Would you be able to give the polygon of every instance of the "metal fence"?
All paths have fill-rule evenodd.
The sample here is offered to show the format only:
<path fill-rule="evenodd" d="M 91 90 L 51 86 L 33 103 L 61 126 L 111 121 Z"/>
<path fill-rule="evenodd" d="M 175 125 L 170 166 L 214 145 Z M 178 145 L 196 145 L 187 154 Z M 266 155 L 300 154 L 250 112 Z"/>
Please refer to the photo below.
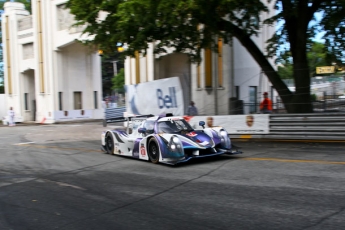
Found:
<path fill-rule="evenodd" d="M 311 114 L 271 114 L 269 122 L 269 135 L 264 135 L 260 138 L 274 139 L 278 139 L 317 140 L 345 140 L 345 113 L 315 113 Z"/>
<path fill-rule="evenodd" d="M 328 99 L 323 100 L 319 100 L 312 102 L 313 106 L 314 112 L 345 112 L 345 98 L 340 99 L 329 95 Z M 260 113 L 260 103 L 244 103 L 234 108 L 235 114 L 253 114 Z M 281 101 L 277 101 L 276 103 L 272 103 L 272 107 L 273 109 L 272 113 L 276 113 L 281 114 L 287 113 L 285 106 Z M 329 99 L 331 98 L 336 98 L 334 99 Z"/>
<path fill-rule="evenodd" d="M 334 112 L 329 113 L 326 112 L 322 113 L 300 114 L 269 114 L 269 134 L 230 134 L 230 138 L 252 138 L 257 139 L 280 140 L 292 140 L 305 141 L 309 140 L 320 141 L 345 142 L 345 113 L 341 112 L 334 113 Z"/>

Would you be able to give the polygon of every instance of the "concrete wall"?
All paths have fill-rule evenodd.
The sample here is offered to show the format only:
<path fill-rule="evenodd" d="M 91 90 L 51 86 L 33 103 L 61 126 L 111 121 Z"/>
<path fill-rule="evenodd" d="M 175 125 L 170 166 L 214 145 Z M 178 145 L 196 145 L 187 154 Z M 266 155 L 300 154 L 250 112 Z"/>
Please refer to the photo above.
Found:
<path fill-rule="evenodd" d="M 4 116 L 7 116 L 7 112 L 9 108 L 7 105 L 6 95 L 4 94 L 0 94 L 0 105 L 1 103 L 0 110 L 0 119 L 2 120 Z"/>

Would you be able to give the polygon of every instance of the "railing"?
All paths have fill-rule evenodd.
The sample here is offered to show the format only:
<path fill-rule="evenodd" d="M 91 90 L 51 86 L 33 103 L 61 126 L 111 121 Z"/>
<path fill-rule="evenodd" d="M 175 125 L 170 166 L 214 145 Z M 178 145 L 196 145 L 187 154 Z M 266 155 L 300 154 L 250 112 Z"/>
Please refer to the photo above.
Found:
<path fill-rule="evenodd" d="M 105 127 L 107 126 L 107 122 L 106 121 L 108 120 L 117 118 L 122 117 L 124 116 L 124 112 L 126 112 L 126 107 L 119 107 L 115 108 L 106 108 L 105 111 L 105 115 L 103 125 Z"/>
<path fill-rule="evenodd" d="M 313 106 L 314 112 L 345 112 L 345 99 L 341 99 L 337 98 L 338 99 L 334 99 L 320 100 L 312 102 Z M 260 113 L 259 103 L 242 103 L 244 104 L 238 106 L 234 108 L 235 109 L 233 110 L 238 112 L 234 114 L 251 114 Z M 273 109 L 272 113 L 277 113 L 282 114 L 287 113 L 287 112 L 283 103 L 282 102 L 278 102 L 276 103 L 272 103 L 272 107 Z"/>
<path fill-rule="evenodd" d="M 321 140 L 345 140 L 345 113 L 314 113 L 312 114 L 271 114 L 269 122 L 269 134 L 262 136 L 262 138 L 275 139 L 298 139 Z"/>

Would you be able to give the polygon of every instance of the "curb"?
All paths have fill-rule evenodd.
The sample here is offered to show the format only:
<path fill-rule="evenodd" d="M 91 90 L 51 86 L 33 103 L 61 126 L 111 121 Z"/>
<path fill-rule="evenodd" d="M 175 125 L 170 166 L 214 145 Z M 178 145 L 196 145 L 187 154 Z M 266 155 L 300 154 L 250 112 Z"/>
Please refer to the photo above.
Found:
<path fill-rule="evenodd" d="M 85 119 L 83 120 L 79 120 L 67 121 L 63 121 L 51 123 L 47 123 L 33 122 L 23 122 L 15 123 L 17 124 L 13 127 L 20 126 L 38 126 L 51 125 L 66 124 L 70 124 L 87 123 L 100 123 L 101 126 L 102 124 L 103 119 Z M 3 125 L 3 123 L 0 127 L 10 127 L 7 125 Z"/>

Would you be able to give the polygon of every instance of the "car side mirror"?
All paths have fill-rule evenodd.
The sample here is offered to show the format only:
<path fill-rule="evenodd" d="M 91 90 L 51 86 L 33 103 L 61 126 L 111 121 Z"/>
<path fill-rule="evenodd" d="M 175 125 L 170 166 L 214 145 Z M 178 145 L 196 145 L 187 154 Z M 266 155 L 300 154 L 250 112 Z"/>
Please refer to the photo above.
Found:
<path fill-rule="evenodd" d="M 199 121 L 199 126 L 203 126 L 201 127 L 205 128 L 204 125 L 205 127 L 205 122 L 203 121 Z"/>
<path fill-rule="evenodd" d="M 138 131 L 138 133 L 146 133 L 146 128 L 139 128 Z"/>
<path fill-rule="evenodd" d="M 146 132 L 146 128 L 139 128 L 138 131 L 138 133 L 145 133 Z"/>

